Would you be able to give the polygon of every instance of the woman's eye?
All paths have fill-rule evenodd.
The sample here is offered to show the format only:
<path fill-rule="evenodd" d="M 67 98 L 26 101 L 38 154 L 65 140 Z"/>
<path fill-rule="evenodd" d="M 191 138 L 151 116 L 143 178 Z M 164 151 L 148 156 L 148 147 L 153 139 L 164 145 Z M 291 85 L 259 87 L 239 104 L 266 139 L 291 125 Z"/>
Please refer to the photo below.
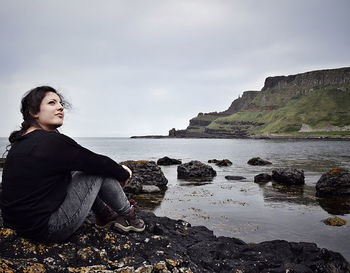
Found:
<path fill-rule="evenodd" d="M 49 101 L 49 104 L 55 104 L 55 102 L 53 101 Z"/>

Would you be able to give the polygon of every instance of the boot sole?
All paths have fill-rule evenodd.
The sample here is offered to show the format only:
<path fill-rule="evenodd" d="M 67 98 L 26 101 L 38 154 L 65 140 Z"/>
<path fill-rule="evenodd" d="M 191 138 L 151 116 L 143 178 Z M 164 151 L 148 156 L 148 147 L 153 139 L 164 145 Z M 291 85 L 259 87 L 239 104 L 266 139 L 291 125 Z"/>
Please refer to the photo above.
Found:
<path fill-rule="evenodd" d="M 133 231 L 137 232 L 141 232 L 145 230 L 145 224 L 142 228 L 138 228 L 133 226 L 124 226 L 116 222 L 114 223 L 114 227 L 115 227 L 125 232 Z"/>

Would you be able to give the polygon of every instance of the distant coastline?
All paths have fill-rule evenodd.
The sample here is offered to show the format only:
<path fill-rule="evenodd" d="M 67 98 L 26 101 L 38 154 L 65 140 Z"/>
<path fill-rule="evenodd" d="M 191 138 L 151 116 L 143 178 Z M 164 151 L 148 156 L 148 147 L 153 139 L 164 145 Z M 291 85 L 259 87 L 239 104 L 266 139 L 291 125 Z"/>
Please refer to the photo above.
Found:
<path fill-rule="evenodd" d="M 162 135 L 144 135 L 142 136 L 132 136 L 129 138 L 136 139 L 185 139 L 183 138 L 190 139 L 310 139 L 315 140 L 320 139 L 343 140 L 350 140 L 350 136 L 336 136 L 328 135 L 330 136 L 324 135 L 325 136 L 309 135 L 257 135 L 241 137 L 178 137 Z"/>

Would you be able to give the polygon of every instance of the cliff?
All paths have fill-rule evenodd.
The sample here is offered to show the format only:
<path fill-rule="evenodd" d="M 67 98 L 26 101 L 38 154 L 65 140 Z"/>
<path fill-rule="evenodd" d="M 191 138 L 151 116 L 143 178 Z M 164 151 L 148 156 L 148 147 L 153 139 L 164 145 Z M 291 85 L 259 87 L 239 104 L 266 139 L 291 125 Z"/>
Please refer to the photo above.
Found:
<path fill-rule="evenodd" d="M 321 70 L 286 76 L 267 77 L 261 91 L 245 91 L 242 96 L 233 101 L 231 105 L 226 111 L 210 113 L 199 113 L 197 117 L 191 119 L 188 127 L 184 130 L 178 130 L 172 129 L 168 136 L 177 137 L 235 138 L 257 136 L 287 135 L 294 136 L 350 136 L 350 67 L 345 68 Z"/>
<path fill-rule="evenodd" d="M 261 91 L 269 89 L 281 89 L 291 87 L 311 87 L 320 86 L 341 84 L 345 84 L 350 82 L 350 66 L 345 68 L 333 69 L 321 70 L 303 73 L 294 75 L 284 76 L 280 76 L 270 77 L 266 78 L 264 86 Z"/>

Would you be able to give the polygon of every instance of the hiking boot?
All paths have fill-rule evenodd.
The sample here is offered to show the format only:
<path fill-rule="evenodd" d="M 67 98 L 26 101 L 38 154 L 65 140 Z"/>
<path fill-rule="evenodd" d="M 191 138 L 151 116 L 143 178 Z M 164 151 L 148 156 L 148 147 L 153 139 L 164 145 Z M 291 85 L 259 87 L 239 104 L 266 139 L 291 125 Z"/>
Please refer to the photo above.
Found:
<path fill-rule="evenodd" d="M 107 205 L 106 205 L 101 213 L 95 213 L 96 222 L 96 226 L 100 228 L 108 228 L 117 221 L 118 217 L 118 214 L 112 209 Z"/>
<path fill-rule="evenodd" d="M 143 220 L 139 218 L 136 214 L 136 210 L 134 206 L 131 206 L 129 212 L 125 215 L 118 215 L 117 219 L 114 223 L 114 227 L 118 228 L 125 232 L 134 231 L 138 232 L 142 232 L 145 228 L 145 225 Z"/>

